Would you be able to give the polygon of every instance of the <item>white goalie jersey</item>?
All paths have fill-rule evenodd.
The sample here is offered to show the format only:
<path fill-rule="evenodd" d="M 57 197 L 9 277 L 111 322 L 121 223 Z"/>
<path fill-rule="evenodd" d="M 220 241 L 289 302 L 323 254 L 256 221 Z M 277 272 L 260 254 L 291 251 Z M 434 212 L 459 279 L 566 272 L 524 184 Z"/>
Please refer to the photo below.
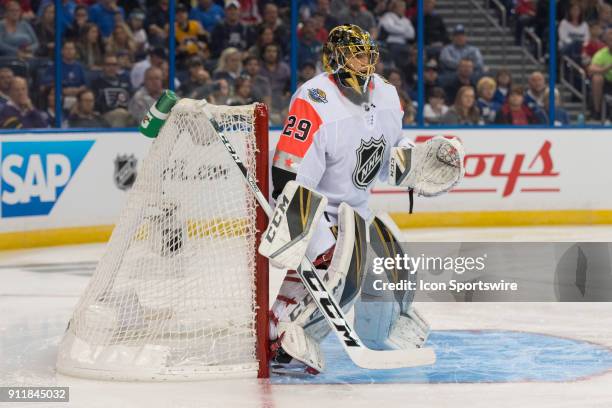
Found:
<path fill-rule="evenodd" d="M 275 197 L 281 192 L 287 181 L 294 179 L 301 184 L 319 192 L 328 198 L 327 215 L 334 224 L 340 202 L 346 202 L 367 220 L 371 215 L 368 206 L 368 198 L 376 177 L 386 178 L 390 149 L 395 146 L 409 146 L 413 143 L 408 139 L 402 139 L 402 120 L 403 114 L 396 88 L 375 74 L 369 84 L 369 101 L 357 105 L 344 96 L 330 74 L 322 73 L 303 84 L 292 97 L 288 116 L 274 154 L 272 171 Z"/>

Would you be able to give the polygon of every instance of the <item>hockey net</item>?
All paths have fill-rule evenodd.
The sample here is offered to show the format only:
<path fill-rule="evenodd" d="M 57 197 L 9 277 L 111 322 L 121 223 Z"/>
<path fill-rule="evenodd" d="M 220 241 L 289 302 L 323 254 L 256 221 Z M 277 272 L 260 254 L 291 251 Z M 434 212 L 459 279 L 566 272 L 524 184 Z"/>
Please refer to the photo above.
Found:
<path fill-rule="evenodd" d="M 60 373 L 93 378 L 128 380 L 191 380 L 209 377 L 246 376 L 267 377 L 267 319 L 268 301 L 267 262 L 257 254 L 258 232 L 265 230 L 265 217 L 239 171 L 202 111 L 203 104 L 194 100 L 183 99 L 175 106 L 141 166 L 136 181 L 102 258 L 89 284 L 77 305 L 59 349 L 57 368 Z M 252 174 L 256 174 L 262 191 L 267 195 L 267 116 L 264 104 L 235 107 L 206 105 Z"/>

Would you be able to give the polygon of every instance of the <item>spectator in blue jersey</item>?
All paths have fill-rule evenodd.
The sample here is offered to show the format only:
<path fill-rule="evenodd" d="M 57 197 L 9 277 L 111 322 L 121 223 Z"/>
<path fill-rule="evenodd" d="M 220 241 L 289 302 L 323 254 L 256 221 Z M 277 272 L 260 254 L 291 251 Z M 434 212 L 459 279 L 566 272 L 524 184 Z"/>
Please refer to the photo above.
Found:
<path fill-rule="evenodd" d="M 4 56 L 17 57 L 21 59 L 31 58 L 37 50 L 39 46 L 39 42 L 31 25 L 25 20 L 22 17 L 21 7 L 19 2 L 14 0 L 8 0 L 5 5 L 5 12 L 4 17 L 0 22 L 0 56 Z"/>
<path fill-rule="evenodd" d="M 306 62 L 316 62 L 320 60 L 321 56 L 322 44 L 316 38 L 315 26 L 313 19 L 309 19 L 304 22 L 300 35 L 298 49 L 298 62 L 300 65 Z"/>
<path fill-rule="evenodd" d="M 110 36 L 114 29 L 116 21 L 116 15 L 119 14 L 123 20 L 125 17 L 125 10 L 120 6 L 118 6 L 116 0 L 98 0 L 97 4 L 92 5 L 89 9 L 89 21 L 98 25 L 103 37 L 106 38 Z"/>
<path fill-rule="evenodd" d="M 9 98 L 7 102 L 0 111 L 0 128 L 9 129 L 36 128 L 44 128 L 49 125 L 43 113 L 35 108 L 28 94 L 28 88 L 27 81 L 21 77 L 15 77 L 11 83 L 9 91 Z"/>
<path fill-rule="evenodd" d="M 233 47 L 243 51 L 247 50 L 250 45 L 254 42 L 256 36 L 250 27 L 240 22 L 240 3 L 236 0 L 228 0 L 226 4 L 224 21 L 216 25 L 212 33 L 211 50 L 214 57 L 219 57 L 222 51 L 229 47 Z"/>
<path fill-rule="evenodd" d="M 570 124 L 570 120 L 568 112 L 562 108 L 561 103 L 559 91 L 555 88 L 555 117 L 553 123 L 554 126 L 565 126 Z M 544 108 L 535 113 L 539 118 L 539 122 L 544 124 L 549 123 L 549 90 L 548 87 L 544 93 Z"/>
<path fill-rule="evenodd" d="M 485 76 L 479 80 L 476 87 L 478 99 L 477 100 L 477 105 L 481 113 L 481 116 L 486 124 L 490 124 L 495 123 L 495 119 L 498 111 L 500 110 L 502 105 L 496 102 L 494 99 L 496 88 L 496 83 L 493 78 Z"/>
<path fill-rule="evenodd" d="M 481 74 L 484 69 L 484 63 L 482 55 L 480 51 L 477 47 L 468 44 L 464 26 L 459 23 L 454 29 L 452 33 L 452 43 L 443 47 L 440 53 L 441 70 L 451 72 L 456 70 L 461 60 L 468 59 L 472 61 L 474 65 L 474 70 L 477 74 Z"/>
<path fill-rule="evenodd" d="M 225 14 L 224 9 L 212 0 L 198 0 L 198 5 L 192 9 L 189 15 L 189 19 L 199 21 L 203 28 L 210 33 L 214 29 L 216 25 L 223 21 Z"/>
<path fill-rule="evenodd" d="M 535 71 L 528 77 L 528 88 L 524 96 L 524 102 L 534 113 L 538 114 L 538 111 L 544 108 L 544 95 L 547 89 L 546 81 L 544 75 L 539 71 Z"/>
<path fill-rule="evenodd" d="M 74 41 L 65 41 L 62 47 L 62 94 L 64 97 L 64 108 L 69 109 L 76 101 L 76 96 L 81 90 L 85 89 L 86 81 L 85 71 L 81 63 L 77 61 L 77 51 Z M 54 82 L 55 68 L 52 64 L 47 70 L 44 76 L 44 82 L 46 88 Z"/>
<path fill-rule="evenodd" d="M 493 100 L 502 107 L 506 103 L 507 97 L 512 86 L 512 78 L 511 73 L 507 70 L 502 69 L 497 72 L 495 80 L 496 80 L 496 89 Z"/>

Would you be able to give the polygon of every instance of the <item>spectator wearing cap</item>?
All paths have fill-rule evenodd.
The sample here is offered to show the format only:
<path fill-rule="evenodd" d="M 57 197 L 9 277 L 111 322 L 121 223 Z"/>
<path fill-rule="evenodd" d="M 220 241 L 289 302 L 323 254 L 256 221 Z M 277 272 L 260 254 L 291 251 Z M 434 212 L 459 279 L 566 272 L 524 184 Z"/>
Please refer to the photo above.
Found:
<path fill-rule="evenodd" d="M 425 105 L 423 114 L 424 118 L 426 124 L 440 124 L 442 121 L 442 119 L 447 112 L 449 108 L 445 103 L 445 94 L 443 89 L 439 87 L 434 87 L 427 98 L 428 103 Z"/>
<path fill-rule="evenodd" d="M 144 53 L 148 47 L 148 37 L 145 29 L 144 28 L 144 23 L 146 15 L 141 9 L 135 9 L 130 12 L 128 22 L 129 28 L 131 29 L 135 43 L 136 43 L 137 53 L 140 54 Z"/>
<path fill-rule="evenodd" d="M 459 23 L 453 30 L 452 43 L 443 47 L 440 54 L 440 60 L 442 71 L 455 71 L 457 68 L 461 60 L 468 59 L 473 62 L 474 70 L 478 75 L 484 71 L 484 65 L 483 58 L 480 51 L 477 47 L 468 44 L 464 26 Z"/>
<path fill-rule="evenodd" d="M 65 32 L 65 37 L 72 40 L 79 41 L 83 34 L 84 29 L 86 25 L 89 21 L 88 11 L 86 6 L 80 5 L 76 7 L 74 13 L 74 17 L 71 24 L 67 28 Z"/>
<path fill-rule="evenodd" d="M 91 87 L 96 93 L 95 107 L 103 116 L 116 117 L 121 115 L 126 116 L 131 92 L 131 85 L 127 75 L 119 75 L 119 65 L 117 57 L 113 54 L 109 54 L 104 57 L 104 63 L 101 75 L 91 83 Z M 107 119 L 110 123 L 116 120 Z"/>
<path fill-rule="evenodd" d="M 27 59 L 33 57 L 39 46 L 39 42 L 32 27 L 27 21 L 22 18 L 22 13 L 20 3 L 14 0 L 8 0 L 5 5 L 5 12 L 4 17 L 0 22 L 0 55 L 15 57 L 22 59 Z"/>
<path fill-rule="evenodd" d="M 153 105 L 161 95 L 163 91 L 163 74 L 161 69 L 156 66 L 150 66 L 145 72 L 143 85 L 137 90 L 128 104 L 128 110 L 135 121 L 140 122 L 149 108 L 149 107 Z"/>
<path fill-rule="evenodd" d="M 471 59 L 461 59 L 453 76 L 446 80 L 443 87 L 446 93 L 447 99 L 447 103 L 450 104 L 454 103 L 457 93 L 462 87 L 468 86 L 475 87 L 474 72 L 474 65 Z"/>
<path fill-rule="evenodd" d="M 103 37 L 108 38 L 114 30 L 117 19 L 116 15 L 120 15 L 122 21 L 125 19 L 125 10 L 120 6 L 118 6 L 116 0 L 98 0 L 97 3 L 89 7 L 89 21 L 93 22 L 99 27 Z"/>
<path fill-rule="evenodd" d="M 348 0 L 348 8 L 343 12 L 338 13 L 337 16 L 340 24 L 352 24 L 357 25 L 371 34 L 375 39 L 377 36 L 377 32 L 376 21 L 372 13 L 365 8 L 363 4 L 363 0 Z"/>
<path fill-rule="evenodd" d="M 68 126 L 74 128 L 104 128 L 109 127 L 109 125 L 100 114 L 99 112 L 95 111 L 95 96 L 93 91 L 89 89 L 82 89 L 77 95 L 77 100 L 71 111 L 70 115 L 68 117 Z"/>
<path fill-rule="evenodd" d="M 223 21 L 225 14 L 224 9 L 212 0 L 198 0 L 197 6 L 192 9 L 189 16 L 190 19 L 199 21 L 203 28 L 208 32 L 212 32 L 216 25 Z"/>
<path fill-rule="evenodd" d="M 490 124 L 495 123 L 495 118 L 500 108 L 501 110 L 501 105 L 497 103 L 494 99 L 496 88 L 496 83 L 494 79 L 490 77 L 482 77 L 478 82 L 476 88 L 478 97 L 477 101 L 477 105 L 480 111 L 485 124 Z"/>
<path fill-rule="evenodd" d="M 406 60 L 409 44 L 415 37 L 415 32 L 411 21 L 405 16 L 406 8 L 406 4 L 404 0 L 392 0 L 389 6 L 389 10 L 381 18 L 379 24 L 379 34 L 380 38 L 385 37 L 385 43 L 394 60 L 396 66 L 402 66 L 406 65 L 402 61 Z"/>
<path fill-rule="evenodd" d="M 483 124 L 479 109 L 476 105 L 476 101 L 474 89 L 472 86 L 463 86 L 458 91 L 453 104 L 442 118 L 441 123 L 449 125 L 479 125 Z"/>
<path fill-rule="evenodd" d="M 224 21 L 216 25 L 212 33 L 211 50 L 214 57 L 218 57 L 224 49 L 231 47 L 244 51 L 252 44 L 254 35 L 250 27 L 244 24 L 240 20 L 240 3 L 236 0 L 227 0 L 225 10 L 225 17 Z"/>
<path fill-rule="evenodd" d="M 300 35 L 298 46 L 298 63 L 302 64 L 309 61 L 312 62 L 320 61 L 320 55 L 322 50 L 323 44 L 316 39 L 315 25 L 314 20 L 311 18 L 304 22 Z"/>
<path fill-rule="evenodd" d="M 603 40 L 606 46 L 598 51 L 594 56 L 588 69 L 588 71 L 591 76 L 591 81 L 593 97 L 593 112 L 596 118 L 600 118 L 603 99 L 603 95 L 612 93 L 612 28 L 607 28 L 604 33 Z"/>
<path fill-rule="evenodd" d="M 290 32 L 286 26 L 279 17 L 278 6 L 273 3 L 266 3 L 263 8 L 262 22 L 258 27 L 259 34 L 263 32 L 265 28 L 271 29 L 276 40 L 289 38 Z M 284 41 L 280 44 L 281 46 L 283 55 L 287 54 L 289 41 Z"/>
<path fill-rule="evenodd" d="M 511 88 L 506 102 L 502 107 L 496 117 L 496 124 L 517 125 L 523 125 L 538 124 L 538 119 L 532 110 L 524 104 L 524 91 L 522 87 L 516 85 Z"/>
<path fill-rule="evenodd" d="M 431 59 L 427 61 L 424 67 L 424 72 L 423 76 L 425 87 L 425 99 L 427 99 L 434 88 L 441 87 L 438 72 L 438 65 L 436 59 Z"/>
<path fill-rule="evenodd" d="M 13 72 L 10 67 L 0 67 L 0 109 L 8 102 L 9 98 L 9 92 L 11 84 L 15 77 Z"/>
<path fill-rule="evenodd" d="M 34 128 L 46 128 L 48 124 L 43 113 L 35 108 L 28 94 L 28 88 L 27 81 L 21 77 L 14 77 L 10 85 L 8 93 L 9 98 L 5 105 L 0 110 L 0 128 L 11 129 Z"/>
<path fill-rule="evenodd" d="M 169 15 L 169 7 L 168 0 L 159 0 L 155 5 L 146 9 L 146 17 L 144 22 L 144 26 L 147 33 L 148 41 L 151 47 L 167 48 L 167 33 L 168 35 L 167 27 Z"/>
<path fill-rule="evenodd" d="M 177 50 L 177 64 L 183 68 L 188 58 L 198 55 L 208 41 L 208 34 L 198 20 L 190 19 L 187 7 L 183 4 L 178 4 L 176 8 L 175 39 L 178 45 Z"/>
<path fill-rule="evenodd" d="M 149 53 L 147 58 L 135 64 L 132 69 L 130 75 L 130 79 L 133 89 L 137 89 L 142 85 L 144 78 L 144 74 L 147 69 L 152 66 L 159 68 L 161 68 L 162 63 L 168 58 L 165 48 L 153 48 L 149 50 Z"/>
<path fill-rule="evenodd" d="M 243 65 L 244 69 L 243 74 L 247 76 L 251 79 L 252 93 L 256 101 L 267 103 L 265 105 L 271 106 L 272 101 L 271 94 L 272 96 L 272 91 L 269 79 L 265 76 L 261 75 L 261 64 L 260 59 L 254 56 L 249 56 L 244 60 Z"/>

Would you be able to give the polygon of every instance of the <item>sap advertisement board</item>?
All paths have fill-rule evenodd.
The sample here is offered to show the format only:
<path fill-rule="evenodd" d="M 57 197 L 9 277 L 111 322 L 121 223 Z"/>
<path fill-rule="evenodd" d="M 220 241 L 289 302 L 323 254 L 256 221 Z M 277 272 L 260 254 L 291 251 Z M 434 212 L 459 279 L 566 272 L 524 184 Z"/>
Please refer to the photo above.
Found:
<path fill-rule="evenodd" d="M 405 130 L 406 135 L 420 143 L 437 134 L 461 138 L 465 146 L 466 177 L 462 183 L 450 193 L 442 197 L 417 199 L 415 209 L 418 213 L 459 212 L 472 213 L 488 211 L 581 210 L 612 209 L 612 173 L 605 170 L 612 150 L 612 141 L 606 130 L 574 129 L 559 130 L 545 129 L 465 129 L 439 131 Z M 3 135 L 0 140 L 1 179 L 0 233 L 71 227 L 110 225 L 114 224 L 151 141 L 135 132 L 76 133 L 46 133 Z M 377 210 L 399 213 L 408 212 L 408 195 L 403 191 L 380 182 L 374 188 L 370 206 Z M 270 137 L 270 151 L 275 144 L 280 132 L 272 131 Z"/>

